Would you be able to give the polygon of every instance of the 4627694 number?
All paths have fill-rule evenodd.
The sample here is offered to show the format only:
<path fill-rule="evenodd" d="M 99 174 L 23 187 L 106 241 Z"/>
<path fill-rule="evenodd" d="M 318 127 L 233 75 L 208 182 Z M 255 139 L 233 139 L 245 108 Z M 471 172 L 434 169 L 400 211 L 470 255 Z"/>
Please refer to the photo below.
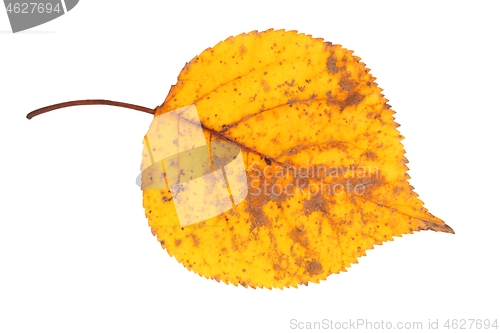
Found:
<path fill-rule="evenodd" d="M 63 10 L 58 2 L 54 7 L 51 3 L 9 3 L 6 9 L 8 13 L 23 14 L 27 14 L 40 13 L 38 14 L 49 13 L 47 14 L 54 12 L 59 13 Z"/>
<path fill-rule="evenodd" d="M 457 329 L 465 329 L 469 330 L 473 329 L 477 330 L 486 329 L 492 329 L 497 330 L 498 328 L 497 319 L 493 320 L 485 319 L 447 319 L 443 326 L 444 328 L 456 330 Z"/>

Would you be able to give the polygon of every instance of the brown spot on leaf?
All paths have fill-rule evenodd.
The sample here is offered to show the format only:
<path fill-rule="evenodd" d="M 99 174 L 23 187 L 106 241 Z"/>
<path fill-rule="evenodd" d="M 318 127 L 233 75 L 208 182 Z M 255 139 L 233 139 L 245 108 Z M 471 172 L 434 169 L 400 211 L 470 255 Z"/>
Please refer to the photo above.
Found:
<path fill-rule="evenodd" d="M 322 265 L 319 262 L 315 261 L 310 261 L 312 262 L 307 262 L 306 267 L 307 272 L 312 276 L 315 275 L 322 273 L 323 271 Z"/>
<path fill-rule="evenodd" d="M 327 204 L 328 206 L 328 201 L 324 198 L 323 194 L 319 193 L 316 193 L 311 196 L 311 199 L 307 200 L 308 199 L 304 200 L 304 214 L 307 216 L 311 215 L 314 212 L 318 211 L 324 213 L 322 214 L 327 214 L 328 209 Z"/>
<path fill-rule="evenodd" d="M 350 93 L 345 100 L 340 103 L 340 105 L 342 109 L 348 106 L 354 105 L 358 105 L 363 100 L 365 96 L 362 95 L 356 92 L 352 92 L 354 93 Z"/>
<path fill-rule="evenodd" d="M 305 247 L 307 247 L 308 241 L 307 235 L 304 229 L 302 228 L 297 227 L 290 233 L 290 237 L 295 243 L 299 243 L 301 245 Z"/>
<path fill-rule="evenodd" d="M 262 208 L 265 203 L 267 203 L 268 199 L 264 194 L 260 193 L 259 195 L 252 195 L 250 194 L 247 198 L 247 205 L 246 210 L 249 214 L 251 223 L 250 229 L 251 231 L 256 228 L 263 226 L 267 224 L 269 220 L 265 214 Z"/>
<path fill-rule="evenodd" d="M 352 90 L 353 89 L 358 85 L 355 81 L 351 80 L 349 76 L 347 75 L 342 75 L 341 79 L 339 81 L 339 85 L 343 90 L 348 91 Z"/>
<path fill-rule="evenodd" d="M 327 68 L 329 72 L 333 74 L 336 74 L 341 70 L 338 66 L 337 68 L 336 61 L 337 61 L 336 57 L 332 54 L 327 60 Z"/>
<path fill-rule="evenodd" d="M 367 151 L 362 154 L 362 155 L 366 157 L 367 159 L 372 160 L 376 160 L 378 158 L 377 154 L 376 154 L 372 151 Z"/>
<path fill-rule="evenodd" d="M 193 241 L 193 245 L 195 246 L 199 246 L 198 245 L 200 241 L 200 238 L 196 235 L 194 233 L 190 233 L 192 234 L 187 235 L 191 237 Z"/>

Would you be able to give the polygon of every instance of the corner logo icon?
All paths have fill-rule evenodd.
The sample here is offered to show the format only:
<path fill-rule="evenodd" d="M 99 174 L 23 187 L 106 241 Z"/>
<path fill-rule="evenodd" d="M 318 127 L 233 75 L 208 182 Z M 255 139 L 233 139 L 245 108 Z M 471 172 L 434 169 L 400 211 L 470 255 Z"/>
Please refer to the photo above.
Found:
<path fill-rule="evenodd" d="M 165 192 L 164 201 L 173 201 L 181 227 L 209 219 L 221 214 L 242 202 L 248 194 L 248 187 L 246 171 L 242 153 L 240 147 L 230 142 L 217 140 L 219 139 L 211 135 L 208 144 L 195 105 L 190 105 L 155 117 L 144 139 L 143 161 L 141 167 L 142 189 L 151 189 Z M 165 194 L 168 187 L 169 195 Z"/>
<path fill-rule="evenodd" d="M 42 1 L 24 0 L 4 0 L 5 6 L 13 33 L 29 29 L 40 25 L 55 19 L 63 15 L 68 12 L 76 6 L 79 0 L 46 0 Z"/>

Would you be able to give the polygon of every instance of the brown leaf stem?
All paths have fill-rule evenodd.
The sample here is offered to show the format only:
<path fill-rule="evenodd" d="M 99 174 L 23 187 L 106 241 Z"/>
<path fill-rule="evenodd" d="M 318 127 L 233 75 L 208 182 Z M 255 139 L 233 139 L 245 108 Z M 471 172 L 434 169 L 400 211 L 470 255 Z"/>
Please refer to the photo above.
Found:
<path fill-rule="evenodd" d="M 27 114 L 27 119 L 30 119 L 36 116 L 55 110 L 59 109 L 73 106 L 90 105 L 107 105 L 114 106 L 131 109 L 151 114 L 155 114 L 155 109 L 152 109 L 145 107 L 132 104 L 108 100 L 92 99 L 87 100 L 78 100 L 61 103 L 56 104 L 37 109 Z"/>

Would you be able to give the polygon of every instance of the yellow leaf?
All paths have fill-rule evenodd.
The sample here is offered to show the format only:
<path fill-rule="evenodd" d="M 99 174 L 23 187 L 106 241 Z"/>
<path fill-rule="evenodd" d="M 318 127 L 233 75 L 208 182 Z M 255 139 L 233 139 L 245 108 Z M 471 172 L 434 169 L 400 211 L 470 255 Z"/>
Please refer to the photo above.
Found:
<path fill-rule="evenodd" d="M 187 268 L 205 277 L 238 285 L 254 287 L 280 288 L 324 280 L 329 274 L 343 272 L 370 248 L 399 236 L 421 230 L 453 232 L 444 222 L 427 211 L 409 183 L 401 136 L 389 105 L 366 67 L 352 51 L 294 31 L 253 32 L 230 38 L 205 51 L 186 64 L 163 104 L 156 110 L 155 119 L 174 110 L 195 106 L 204 137 L 210 146 L 225 142 L 240 148 L 248 182 L 248 193 L 245 199 L 222 214 L 182 227 L 170 188 L 144 188 L 144 208 L 153 232 L 166 250 Z M 152 126 L 145 141 L 143 170 L 153 150 L 161 148 L 151 137 Z M 153 176 L 167 183 L 168 165 L 163 160 Z M 204 193 L 193 199 L 196 206 L 210 206 L 211 194 Z M 154 130 L 157 136 L 169 133 L 168 124 L 156 122 Z M 216 169 L 206 164 L 205 174 Z"/>

